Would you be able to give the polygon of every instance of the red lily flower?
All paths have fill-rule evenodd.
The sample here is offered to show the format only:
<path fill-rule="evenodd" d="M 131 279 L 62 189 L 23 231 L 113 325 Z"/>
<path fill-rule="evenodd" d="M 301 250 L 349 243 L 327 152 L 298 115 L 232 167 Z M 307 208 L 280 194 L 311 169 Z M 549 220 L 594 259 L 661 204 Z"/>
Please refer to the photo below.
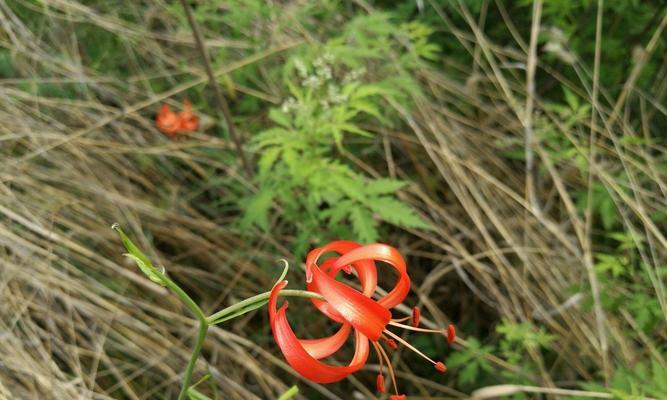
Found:
<path fill-rule="evenodd" d="M 271 291 L 268 307 L 271 326 L 274 337 L 288 363 L 300 374 L 306 378 L 319 383 L 329 383 L 338 381 L 362 368 L 369 356 L 371 344 L 379 357 L 380 373 L 375 381 L 379 392 L 385 392 L 383 368 L 386 363 L 396 394 L 390 399 L 406 399 L 405 395 L 400 395 L 397 388 L 395 376 L 390 360 L 380 341 L 384 341 L 387 346 L 395 348 L 397 342 L 407 347 L 432 363 L 440 373 L 446 370 L 444 363 L 434 361 L 387 328 L 389 326 L 415 331 L 437 333 L 447 336 L 450 343 L 454 340 L 453 326 L 447 330 L 431 330 L 418 327 L 420 312 L 416 308 L 411 316 L 393 320 L 390 310 L 404 300 L 410 289 L 410 282 L 405 262 L 396 248 L 383 244 L 362 245 L 349 241 L 336 241 L 310 251 L 306 260 L 306 274 L 307 290 L 321 295 L 325 300 L 311 299 L 314 306 L 327 317 L 340 324 L 339 331 L 328 337 L 317 339 L 297 339 L 286 317 L 287 301 L 277 310 L 277 300 L 280 290 L 286 286 L 287 281 L 278 282 Z M 372 298 L 377 288 L 377 274 L 376 261 L 387 263 L 397 271 L 399 276 L 392 290 L 377 300 Z M 330 365 L 319 360 L 333 354 L 341 348 L 353 330 L 355 337 L 355 351 L 351 361 L 345 366 Z M 334 278 L 341 270 L 348 274 L 355 272 L 361 287 L 361 292 Z M 339 253 L 338 257 L 331 257 L 318 264 L 320 257 L 331 252 Z M 412 319 L 412 326 L 400 323 Z"/>
<path fill-rule="evenodd" d="M 172 111 L 169 105 L 163 104 L 156 118 L 156 124 L 159 129 L 173 139 L 179 134 L 186 134 L 195 131 L 198 127 L 199 118 L 192 112 L 192 104 L 186 99 L 183 103 L 183 110 L 177 114 Z"/>

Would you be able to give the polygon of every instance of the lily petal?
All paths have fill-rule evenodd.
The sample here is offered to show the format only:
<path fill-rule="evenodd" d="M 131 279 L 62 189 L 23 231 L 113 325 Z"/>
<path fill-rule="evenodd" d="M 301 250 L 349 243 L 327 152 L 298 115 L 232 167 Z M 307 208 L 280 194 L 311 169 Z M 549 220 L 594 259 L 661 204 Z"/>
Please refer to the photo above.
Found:
<path fill-rule="evenodd" d="M 314 291 L 322 295 L 329 304 L 348 322 L 357 330 L 370 339 L 374 341 L 378 340 L 387 324 L 391 318 L 391 314 L 389 310 L 358 291 L 342 283 L 337 281 L 321 271 L 319 267 L 313 265 L 312 272 Z"/>
<path fill-rule="evenodd" d="M 340 270 L 344 268 L 350 264 L 356 271 L 365 295 L 369 298 L 374 293 L 377 286 L 377 269 L 373 260 L 360 260 L 357 262 L 344 264 L 340 265 L 336 264 L 331 272 L 332 276 Z M 306 260 L 306 277 L 308 283 L 312 279 L 310 269 L 314 264 L 315 266 L 321 256 L 329 252 L 336 252 L 342 255 L 354 250 L 363 246 L 355 242 L 341 240 L 332 242 L 320 248 L 316 248 L 309 253 Z M 328 259 L 322 265 L 324 271 L 324 267 Z"/>
<path fill-rule="evenodd" d="M 317 383 L 330 383 L 338 381 L 361 368 L 368 358 L 369 348 L 368 338 L 358 332 L 355 336 L 356 340 L 355 355 L 348 366 L 333 366 L 322 362 L 312 357 L 299 341 L 293 331 L 286 316 L 287 302 L 282 305 L 280 309 L 276 311 L 276 305 L 279 292 L 288 282 L 282 281 L 275 285 L 270 294 L 268 307 L 271 326 L 274 337 L 286 359 L 293 369 L 306 378 Z"/>
<path fill-rule="evenodd" d="M 159 112 L 156 117 L 156 125 L 162 132 L 171 134 L 176 132 L 179 128 L 179 119 L 175 113 L 171 111 L 170 105 L 163 104 Z"/>
<path fill-rule="evenodd" d="M 357 263 L 363 260 L 373 260 L 386 262 L 395 268 L 400 275 L 393 289 L 386 295 L 378 300 L 378 304 L 389 309 L 401 303 L 407 295 L 410 289 L 410 281 L 404 259 L 396 248 L 383 244 L 376 243 L 357 248 L 348 252 L 340 257 L 332 268 L 338 268 L 345 265 Z"/>
<path fill-rule="evenodd" d="M 320 359 L 332 355 L 342 347 L 346 341 L 350 333 L 351 325 L 345 322 L 336 333 L 328 337 L 316 339 L 300 339 L 299 342 L 310 356 L 316 359 Z"/>

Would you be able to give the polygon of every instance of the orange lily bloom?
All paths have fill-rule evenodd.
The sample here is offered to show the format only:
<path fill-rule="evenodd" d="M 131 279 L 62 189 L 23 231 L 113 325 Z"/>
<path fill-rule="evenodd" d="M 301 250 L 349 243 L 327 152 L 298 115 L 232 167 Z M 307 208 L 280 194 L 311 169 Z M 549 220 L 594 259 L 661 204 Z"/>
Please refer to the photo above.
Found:
<path fill-rule="evenodd" d="M 445 373 L 446 367 L 442 362 L 434 361 L 399 336 L 389 330 L 387 326 L 422 332 L 438 333 L 447 336 L 450 343 L 454 340 L 454 328 L 433 330 L 418 328 L 420 312 L 417 308 L 411 316 L 393 320 L 390 310 L 404 300 L 410 289 L 410 282 L 405 262 L 396 248 L 383 244 L 362 245 L 349 241 L 335 241 L 309 252 L 306 261 L 306 274 L 307 290 L 322 295 L 324 300 L 310 299 L 314 306 L 326 316 L 340 324 L 339 330 L 331 336 L 318 339 L 297 339 L 286 317 L 287 301 L 277 310 L 278 293 L 286 286 L 287 281 L 278 282 L 271 291 L 268 307 L 271 326 L 274 337 L 285 358 L 292 368 L 307 379 L 320 383 L 336 382 L 361 369 L 366 362 L 372 345 L 379 357 L 380 371 L 375 383 L 379 392 L 385 393 L 383 366 L 386 364 L 396 394 L 389 398 L 398 400 L 407 398 L 398 392 L 395 375 L 389 358 L 381 342 L 394 349 L 400 343 L 432 363 L 437 371 Z M 377 300 L 372 298 L 377 288 L 377 274 L 376 261 L 381 261 L 390 265 L 398 272 L 399 277 L 392 290 Z M 355 336 L 355 352 L 347 366 L 330 365 L 319 360 L 333 354 L 339 350 L 353 331 Z M 359 291 L 334 278 L 341 270 L 348 274 L 355 271 L 361 287 Z M 339 254 L 335 257 L 330 257 L 318 265 L 319 258 L 331 251 Z M 412 325 L 405 325 L 400 322 L 412 319 Z"/>
<path fill-rule="evenodd" d="M 186 99 L 183 104 L 183 110 L 177 114 L 172 111 L 169 105 L 163 104 L 156 118 L 156 124 L 159 129 L 173 139 L 179 134 L 186 134 L 195 131 L 198 127 L 199 119 L 192 111 L 192 104 Z"/>

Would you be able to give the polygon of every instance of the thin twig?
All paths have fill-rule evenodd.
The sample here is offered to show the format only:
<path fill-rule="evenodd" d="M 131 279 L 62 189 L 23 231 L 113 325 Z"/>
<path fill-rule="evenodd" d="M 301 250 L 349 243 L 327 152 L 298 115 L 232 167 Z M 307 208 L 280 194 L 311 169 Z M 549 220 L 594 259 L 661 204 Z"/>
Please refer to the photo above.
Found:
<path fill-rule="evenodd" d="M 605 326 L 605 319 L 604 312 L 601 305 L 599 286 L 593 265 L 592 232 L 592 216 L 593 196 L 592 189 L 594 182 L 594 172 L 595 158 L 598 103 L 599 75 L 601 52 L 601 40 L 603 0 L 598 0 L 598 6 L 596 22 L 596 36 L 593 81 L 592 100 L 591 123 L 591 130 L 589 142 L 587 203 L 585 213 L 584 240 L 583 244 L 584 262 L 591 288 L 594 304 L 594 310 L 596 321 L 596 328 L 598 333 L 599 343 L 605 381 L 608 385 L 610 377 L 610 373 L 608 357 L 608 343 Z"/>
<path fill-rule="evenodd" d="M 525 185 L 527 203 L 535 213 L 539 210 L 535 188 L 534 169 L 535 171 L 534 158 L 534 134 L 532 120 L 532 116 L 534 107 L 535 85 L 535 74 L 537 63 L 537 46 L 541 15 L 543 1 L 539 0 L 534 3 L 533 10 L 530 42 L 526 68 L 526 91 L 527 93 L 524 119 L 526 170 Z"/>
<path fill-rule="evenodd" d="M 208 53 L 203 41 L 199 27 L 193 16 L 187 0 L 180 0 L 185 12 L 197 46 L 203 60 L 204 66 L 209 79 L 209 85 L 212 87 L 219 110 L 221 110 L 231 138 L 241 161 L 242 165 L 248 176 L 253 176 L 253 171 L 244 151 L 240 137 L 233 122 L 229 106 L 218 84 L 212 69 Z"/>

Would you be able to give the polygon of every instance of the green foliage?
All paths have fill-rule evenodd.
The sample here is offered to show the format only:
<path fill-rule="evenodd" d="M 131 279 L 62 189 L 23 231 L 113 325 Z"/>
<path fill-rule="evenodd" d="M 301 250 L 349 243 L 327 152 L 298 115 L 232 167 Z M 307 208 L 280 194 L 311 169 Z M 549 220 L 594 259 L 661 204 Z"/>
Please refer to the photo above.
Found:
<path fill-rule="evenodd" d="M 525 368 L 531 368 L 531 363 L 526 355 L 526 349 L 549 349 L 551 343 L 555 340 L 556 336 L 547 333 L 544 327 L 537 327 L 528 322 L 515 323 L 505 320 L 496 327 L 496 331 L 502 335 L 502 339 L 500 342 L 500 350 L 504 357 L 511 363 L 517 365 L 521 365 Z"/>
<path fill-rule="evenodd" d="M 667 367 L 654 360 L 650 362 L 640 362 L 631 368 L 620 368 L 616 370 L 610 383 L 609 390 L 598 384 L 583 384 L 588 390 L 597 391 L 610 391 L 616 399 L 623 400 L 639 400 L 648 397 L 659 399 L 663 398 L 667 391 Z"/>
<path fill-rule="evenodd" d="M 456 378 L 460 385 L 467 386 L 478 381 L 482 373 L 485 372 L 490 374 L 494 372 L 494 369 L 486 357 L 493 352 L 493 347 L 489 346 L 483 345 L 474 337 L 467 338 L 467 348 L 463 350 L 452 353 L 448 358 L 446 363 L 450 369 L 454 370 L 456 374 Z"/>
<path fill-rule="evenodd" d="M 301 247 L 325 228 L 331 237 L 353 237 L 362 242 L 375 242 L 378 238 L 381 221 L 405 228 L 429 229 L 429 225 L 410 207 L 396 198 L 397 192 L 408 184 L 404 181 L 384 178 L 373 179 L 353 170 L 344 159 L 347 137 L 357 137 L 363 142 L 373 138 L 374 134 L 363 128 L 365 122 L 387 126 L 395 116 L 388 112 L 385 99 L 404 103 L 404 88 L 415 84 L 395 65 L 387 67 L 374 61 L 392 56 L 391 46 L 396 28 L 385 13 L 356 17 L 344 27 L 340 37 L 331 39 L 324 45 L 313 45 L 292 56 L 285 64 L 282 73 L 284 83 L 289 95 L 280 108 L 272 108 L 267 115 L 273 125 L 253 136 L 253 148 L 258 154 L 258 191 L 244 199 L 241 204 L 245 211 L 240 226 L 247 228 L 254 225 L 266 231 L 270 227 L 269 214 L 298 228 L 299 234 L 296 246 Z M 434 54 L 435 49 L 428 46 L 426 39 L 431 31 L 420 25 L 410 25 L 408 38 L 421 44 L 412 60 Z M 374 70 L 381 78 L 369 81 L 368 70 Z"/>
<path fill-rule="evenodd" d="M 288 400 L 292 398 L 298 394 L 299 392 L 298 386 L 294 385 L 293 385 L 286 391 L 282 393 L 278 399 L 279 400 Z"/>

